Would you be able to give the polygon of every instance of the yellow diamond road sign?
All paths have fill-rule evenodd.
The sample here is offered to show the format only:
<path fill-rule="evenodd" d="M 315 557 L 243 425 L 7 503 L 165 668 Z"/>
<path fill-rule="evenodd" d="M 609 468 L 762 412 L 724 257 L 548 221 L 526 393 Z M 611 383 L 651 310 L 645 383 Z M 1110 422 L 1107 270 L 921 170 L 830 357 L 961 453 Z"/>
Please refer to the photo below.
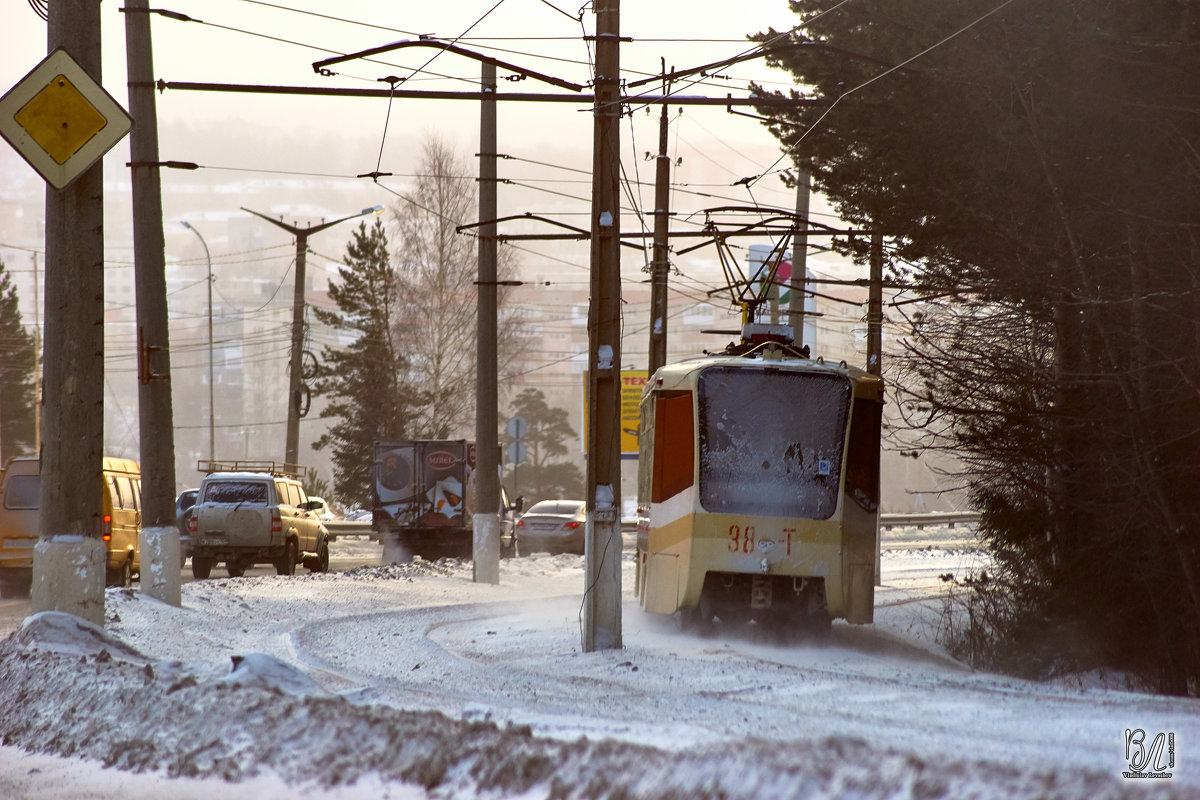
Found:
<path fill-rule="evenodd" d="M 123 108 L 72 59 L 61 47 L 53 52 L 0 99 L 0 134 L 55 188 L 62 189 L 90 167 L 127 134 L 133 123 Z"/>

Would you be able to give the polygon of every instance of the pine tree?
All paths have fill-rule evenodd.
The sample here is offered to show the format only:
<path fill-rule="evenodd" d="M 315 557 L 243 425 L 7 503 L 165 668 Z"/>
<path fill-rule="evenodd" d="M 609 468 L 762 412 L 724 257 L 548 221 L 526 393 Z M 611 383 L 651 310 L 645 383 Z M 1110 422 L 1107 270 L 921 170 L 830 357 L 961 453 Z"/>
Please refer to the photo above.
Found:
<path fill-rule="evenodd" d="M 540 500 L 582 498 L 584 493 L 584 477 L 578 466 L 565 458 L 569 451 L 570 443 L 579 439 L 568 420 L 567 413 L 564 409 L 549 406 L 542 391 L 535 388 L 526 388 L 513 400 L 511 413 L 524 419 L 527 427 L 521 439 L 526 455 L 525 460 L 514 468 L 518 483 L 513 485 L 514 470 L 509 470 L 509 494 L 525 496 L 525 508 Z M 509 445 L 515 440 L 505 433 L 502 444 Z"/>
<path fill-rule="evenodd" d="M 35 444 L 35 367 L 36 363 L 35 340 L 23 327 L 18 302 L 18 295 L 4 264 L 0 260 L 0 387 L 4 387 L 0 393 L 0 465 L 11 456 L 31 453 Z"/>
<path fill-rule="evenodd" d="M 1124 0 L 1000 5 L 990 0 L 891 0 L 847 5 L 831 15 L 822 0 L 793 0 L 792 10 L 821 21 L 791 32 L 759 34 L 758 41 L 792 44 L 767 60 L 790 71 L 825 107 L 798 107 L 769 123 L 798 164 L 812 159 L 815 183 L 847 220 L 888 234 L 899 272 L 923 285 L 930 303 L 912 321 L 895 377 L 919 409 L 922 430 L 959 456 L 991 550 L 1010 595 L 1007 617 L 992 619 L 1009 663 L 1041 676 L 1061 667 L 1109 666 L 1137 671 L 1167 692 L 1200 692 L 1200 494 L 1200 327 L 1195 322 L 1200 283 L 1200 129 L 1197 125 L 1200 5 L 1184 0 Z"/>
<path fill-rule="evenodd" d="M 369 505 L 373 458 L 372 443 L 378 439 L 396 439 L 408 437 L 417 395 L 408 381 L 409 361 L 395 340 L 394 316 L 399 296 L 399 282 L 392 264 L 382 220 L 376 219 L 372 228 L 361 222 L 347 248 L 344 266 L 339 267 L 337 279 L 330 281 L 329 293 L 338 311 L 315 309 L 316 319 L 351 340 L 343 347 L 324 346 L 314 380 L 313 394 L 329 400 L 320 417 L 336 421 L 314 445 L 315 450 L 330 447 L 334 466 L 334 490 L 339 501 L 346 505 Z"/>

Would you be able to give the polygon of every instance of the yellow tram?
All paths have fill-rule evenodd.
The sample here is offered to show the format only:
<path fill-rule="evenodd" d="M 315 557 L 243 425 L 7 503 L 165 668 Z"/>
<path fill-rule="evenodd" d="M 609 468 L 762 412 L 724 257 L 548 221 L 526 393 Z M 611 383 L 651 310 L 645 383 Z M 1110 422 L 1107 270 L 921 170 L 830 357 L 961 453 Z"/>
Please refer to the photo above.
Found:
<path fill-rule="evenodd" d="M 661 367 L 648 381 L 641 400 L 636 593 L 646 611 L 668 615 L 680 610 L 685 624 L 702 630 L 715 623 L 748 621 L 785 630 L 826 632 L 835 617 L 854 623 L 872 623 L 880 488 L 879 467 L 883 380 L 843 363 L 828 363 L 793 345 L 786 327 L 747 323 L 742 341 L 723 352 Z"/>

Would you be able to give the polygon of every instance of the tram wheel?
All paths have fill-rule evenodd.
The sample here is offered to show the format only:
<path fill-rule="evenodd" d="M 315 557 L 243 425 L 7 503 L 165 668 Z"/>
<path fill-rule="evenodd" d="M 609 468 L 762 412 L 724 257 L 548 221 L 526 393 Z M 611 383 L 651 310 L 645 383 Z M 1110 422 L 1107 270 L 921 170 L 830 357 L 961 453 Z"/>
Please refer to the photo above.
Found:
<path fill-rule="evenodd" d="M 699 606 L 679 609 L 681 630 L 687 633 L 702 637 L 709 637 L 715 634 L 715 625 L 711 609 L 702 599 Z"/>

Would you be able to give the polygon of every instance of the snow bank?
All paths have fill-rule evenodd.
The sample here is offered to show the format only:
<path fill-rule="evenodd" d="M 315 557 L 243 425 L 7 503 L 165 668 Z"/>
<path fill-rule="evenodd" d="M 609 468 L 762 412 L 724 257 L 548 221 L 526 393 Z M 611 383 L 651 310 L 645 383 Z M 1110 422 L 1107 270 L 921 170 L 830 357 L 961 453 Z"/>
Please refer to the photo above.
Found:
<path fill-rule="evenodd" d="M 949 558 L 926 555 L 896 561 L 898 579 L 879 592 L 887 603 L 876 626 L 835 626 L 832 646 L 782 645 L 741 637 L 699 641 L 627 605 L 624 650 L 580 654 L 577 628 L 582 559 L 570 555 L 504 561 L 501 586 L 471 583 L 468 564 L 422 562 L 311 576 L 224 579 L 187 584 L 182 609 L 148 599 L 133 589 L 109 589 L 106 629 L 60 614 L 40 613 L 0 645 L 0 774 L 1 795 L 35 797 L 30 769 L 61 770 L 62 760 L 35 767 L 12 749 L 69 757 L 82 770 L 99 766 L 90 796 L 156 796 L 457 798 L 907 798 L 1111 798 L 1135 796 L 1150 782 L 1119 779 L 1121 728 L 1134 723 L 1175 731 L 1180 736 L 1180 773 L 1153 796 L 1200 797 L 1200 779 L 1185 770 L 1200 739 L 1200 704 L 1103 690 L 1033 686 L 1008 679 L 970 674 L 894 623 L 919 608 L 917 560 L 932 561 L 926 579 L 948 569 Z M 130 774 L 145 775 L 146 784 L 123 783 Z"/>
<path fill-rule="evenodd" d="M 787 742 L 748 741 L 735 749 L 722 745 L 679 754 L 622 742 L 581 739 L 568 742 L 533 737 L 529 729 L 453 720 L 442 714 L 358 706 L 338 697 L 293 694 L 272 682 L 236 681 L 179 670 L 176 666 L 112 657 L 106 647 L 83 654 L 58 647 L 42 648 L 35 638 L 40 626 L 27 626 L 20 644 L 15 637 L 0 645 L 0 701 L 7 710 L 0 731 L 4 743 L 35 751 L 95 760 L 111 768 L 136 772 L 161 771 L 171 778 L 218 778 L 233 784 L 272 773 L 290 783 L 334 789 L 365 785 L 410 784 L 436 797 L 672 798 L 853 797 L 1122 797 L 1126 791 L 1104 775 L 1029 773 L 983 762 L 931 763 L 900 753 L 873 751 L 865 742 L 847 739 Z"/>

